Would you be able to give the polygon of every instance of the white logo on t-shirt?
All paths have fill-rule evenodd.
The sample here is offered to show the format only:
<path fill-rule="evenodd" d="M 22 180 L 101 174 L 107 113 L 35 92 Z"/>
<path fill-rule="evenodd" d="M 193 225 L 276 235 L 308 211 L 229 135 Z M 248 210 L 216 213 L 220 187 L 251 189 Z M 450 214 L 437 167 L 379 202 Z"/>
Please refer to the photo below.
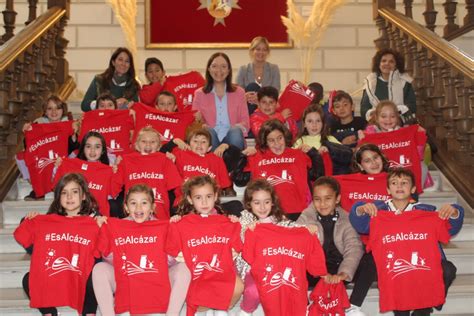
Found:
<path fill-rule="evenodd" d="M 43 173 L 41 172 L 49 165 L 55 163 L 59 155 L 52 150 L 49 150 L 48 153 L 48 157 L 40 157 L 42 158 L 37 157 L 36 160 L 36 168 L 39 169 L 39 173 Z"/>
<path fill-rule="evenodd" d="M 158 273 L 159 271 L 154 266 L 154 262 L 149 260 L 148 259 L 147 255 L 141 255 L 140 257 L 140 261 L 138 265 L 134 263 L 131 261 L 127 260 L 127 257 L 125 253 L 122 253 L 121 257 L 122 263 L 121 269 L 123 274 L 125 274 L 129 276 L 137 274 L 146 273 Z"/>
<path fill-rule="evenodd" d="M 291 174 L 289 174 L 287 170 L 282 170 L 281 176 L 275 175 L 271 175 L 267 177 L 267 173 L 266 172 L 262 172 L 261 175 L 262 177 L 266 178 L 269 183 L 273 186 L 275 186 L 284 183 L 289 183 L 294 184 L 293 177 Z"/>
<path fill-rule="evenodd" d="M 419 256 L 419 251 L 414 251 L 411 253 L 411 257 L 409 261 L 401 258 L 396 259 L 394 251 L 388 251 L 386 258 L 386 269 L 388 270 L 388 274 L 391 275 L 392 280 L 403 274 L 411 271 L 422 270 L 431 270 L 431 268 L 426 265 L 426 259 Z"/>
<path fill-rule="evenodd" d="M 49 272 L 49 277 L 65 271 L 70 271 L 77 272 L 80 276 L 82 273 L 78 266 L 79 254 L 73 254 L 70 260 L 64 257 L 55 257 L 56 253 L 55 249 L 50 248 L 47 252 L 45 264 L 45 270 Z"/>
<path fill-rule="evenodd" d="M 292 272 L 292 268 L 286 267 L 283 272 L 273 272 L 273 265 L 268 264 L 265 269 L 265 274 L 262 280 L 264 286 L 270 286 L 270 289 L 267 290 L 267 293 L 271 292 L 278 289 L 282 286 L 289 286 L 297 290 L 301 289 L 296 283 L 296 278 Z"/>
<path fill-rule="evenodd" d="M 217 254 L 214 254 L 212 258 L 210 263 L 204 261 L 198 262 L 198 256 L 194 255 L 192 259 L 193 267 L 193 280 L 195 280 L 199 278 L 202 274 L 204 270 L 209 270 L 207 271 L 214 272 L 223 273 L 223 269 L 221 268 L 220 267 L 220 261 Z"/>

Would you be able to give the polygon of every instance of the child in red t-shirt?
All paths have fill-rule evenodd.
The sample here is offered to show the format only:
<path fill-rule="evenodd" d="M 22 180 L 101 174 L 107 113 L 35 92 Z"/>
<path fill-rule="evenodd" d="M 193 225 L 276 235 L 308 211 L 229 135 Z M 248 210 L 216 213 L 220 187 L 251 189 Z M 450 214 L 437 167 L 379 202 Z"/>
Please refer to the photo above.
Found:
<path fill-rule="evenodd" d="M 108 154 L 108 158 L 111 165 L 115 164 L 115 160 L 119 153 L 130 152 L 130 143 L 133 132 L 133 110 L 122 110 L 111 112 L 103 112 L 107 110 L 117 110 L 118 105 L 114 96 L 108 92 L 106 92 L 99 95 L 96 101 L 97 109 L 84 114 L 82 116 L 79 120 L 80 124 L 80 138 L 84 138 L 85 134 L 90 131 L 101 131 L 102 135 L 106 141 L 106 147 Z"/>
<path fill-rule="evenodd" d="M 283 210 L 288 214 L 288 218 L 295 221 L 299 215 L 308 204 L 310 200 L 310 192 L 308 182 L 316 179 L 320 173 L 321 164 L 312 164 L 310 157 L 300 150 L 291 148 L 291 142 L 292 136 L 286 126 L 276 119 L 272 119 L 263 124 L 256 139 L 257 145 L 257 150 L 254 148 L 248 148 L 242 152 L 245 156 L 234 174 L 234 180 L 238 186 L 244 186 L 250 179 L 263 178 L 271 183 L 280 199 Z"/>
<path fill-rule="evenodd" d="M 373 119 L 369 123 L 364 131 L 359 131 L 359 139 L 363 139 L 365 135 L 377 133 L 381 133 L 394 131 L 400 129 L 402 121 L 397 105 L 391 101 L 387 100 L 381 102 L 375 107 Z M 419 155 L 421 170 L 421 183 L 424 188 L 432 187 L 433 183 L 428 171 L 428 167 L 424 162 L 425 143 L 417 145 L 418 157 Z M 418 128 L 418 133 L 426 134 L 425 129 L 420 126 Z"/>
<path fill-rule="evenodd" d="M 205 315 L 205 311 L 212 308 L 211 304 L 216 304 L 222 307 L 215 312 L 223 312 L 223 310 L 231 309 L 239 299 L 243 290 L 243 283 L 239 276 L 235 275 L 235 268 L 233 264 L 233 259 L 237 253 L 241 251 L 242 244 L 238 235 L 240 226 L 236 217 L 231 215 L 226 219 L 218 201 L 218 194 L 219 190 L 215 180 L 210 175 L 192 177 L 183 184 L 183 197 L 179 204 L 177 215 L 171 218 L 171 224 L 168 236 L 168 253 L 176 257 L 179 262 L 186 262 L 187 267 L 191 270 L 192 279 L 187 297 L 188 310 L 186 315 L 194 315 L 193 309 L 199 311 L 196 315 Z M 202 293 L 209 293 L 213 291 L 218 291 L 219 297 L 207 297 Z M 200 227 L 198 231 L 193 232 L 191 227 Z M 213 234 L 214 241 L 208 237 L 209 233 Z M 230 302 L 228 306 L 223 306 L 226 302 Z M 226 227 L 226 231 L 222 231 L 222 227 Z M 195 302 L 208 302 L 203 304 Z M 228 293 L 229 297 L 223 293 Z"/>
<path fill-rule="evenodd" d="M 257 93 L 258 107 L 250 117 L 250 122 L 251 130 L 254 136 L 257 136 L 262 124 L 266 121 L 270 119 L 277 119 L 284 124 L 290 130 L 294 140 L 296 137 L 298 132 L 298 128 L 295 120 L 291 116 L 291 110 L 287 108 L 279 112 L 277 111 L 278 105 L 278 90 L 275 88 L 270 86 L 259 88 Z"/>
<path fill-rule="evenodd" d="M 68 173 L 61 178 L 54 189 L 54 198 L 48 210 L 47 214 L 55 214 L 66 217 L 89 216 L 94 216 L 99 227 L 107 220 L 104 216 L 99 216 L 97 204 L 94 198 L 89 192 L 87 182 L 81 174 L 75 173 Z M 83 309 L 82 315 L 95 315 L 97 307 L 97 303 L 92 286 L 92 280 L 90 274 L 86 285 Z M 32 293 L 42 293 L 47 292 L 51 289 L 45 288 L 40 290 L 36 288 L 31 290 L 30 285 L 30 273 L 28 272 L 24 277 L 22 282 L 23 288 L 28 296 Z M 14 233 L 16 239 L 18 240 L 17 233 L 23 224 L 29 224 L 25 222 L 35 218 L 40 213 L 36 212 L 30 212 Z M 38 308 L 43 315 L 57 315 L 57 309 L 53 307 Z M 32 250 L 34 257 L 33 244 L 26 244 L 22 243 L 22 246 L 27 247 L 27 251 L 31 254 Z M 95 260 L 91 258 L 86 259 L 82 258 L 81 262 Z M 63 288 L 64 284 L 57 284 L 59 288 Z M 77 288 L 78 292 L 82 289 Z M 36 284 L 38 287 L 40 284 Z"/>
<path fill-rule="evenodd" d="M 114 260 L 120 260 L 120 253 L 115 254 L 111 252 L 104 255 L 103 262 L 95 265 L 92 275 L 94 290 L 100 310 L 103 315 L 115 315 L 114 306 L 114 296 L 117 286 L 114 269 Z M 136 184 L 130 188 L 126 195 L 124 206 L 125 212 L 129 215 L 124 220 L 132 221 L 139 224 L 146 223 L 150 221 L 156 220 L 154 213 L 155 206 L 154 201 L 154 194 L 151 188 L 143 184 Z M 190 273 L 184 263 L 176 262 L 173 258 L 169 257 L 167 261 L 168 267 L 169 278 L 171 285 L 171 289 L 166 315 L 178 315 L 185 301 L 186 293 L 190 280 Z M 135 301 L 131 297 L 126 300 L 129 301 L 129 308 L 143 308 L 140 303 Z M 102 245 L 104 249 L 100 249 L 100 252 L 108 248 L 107 252 L 113 249 L 113 240 L 108 240 L 107 245 Z M 161 268 L 157 262 L 153 262 L 152 268 Z M 161 299 L 166 303 L 169 297 L 167 297 Z M 136 283 L 132 285 L 136 289 L 138 285 Z M 104 230 L 101 234 L 107 234 Z M 166 236 L 157 236 L 160 238 Z M 127 290 L 132 290 L 132 287 Z M 160 312 L 156 310 L 153 312 Z"/>
<path fill-rule="evenodd" d="M 158 219 L 169 219 L 170 215 L 170 205 L 173 205 L 174 197 L 173 191 L 182 183 L 181 177 L 172 161 L 173 156 L 169 153 L 164 154 L 158 151 L 161 145 L 160 140 L 160 134 L 153 128 L 148 126 L 143 128 L 139 132 L 135 144 L 136 152 L 124 155 L 118 158 L 117 173 L 112 179 L 112 183 L 114 195 L 117 195 L 125 187 L 126 192 L 132 185 L 139 183 L 144 183 L 150 186 L 155 193 L 156 215 Z"/>
<path fill-rule="evenodd" d="M 157 96 L 153 104 L 156 109 L 163 112 L 174 113 L 178 111 L 176 96 L 172 93 L 168 91 L 160 91 Z M 187 145 L 182 138 L 172 138 L 169 142 L 164 145 L 160 150 L 162 152 L 171 152 L 173 148 L 177 146 L 183 150 L 189 149 L 188 143 Z M 135 116 L 136 114 L 134 110 L 132 110 L 132 114 L 136 122 Z"/>
<path fill-rule="evenodd" d="M 121 216 L 120 208 L 114 207 L 114 202 L 109 203 L 109 199 L 112 195 L 112 187 L 110 181 L 113 175 L 113 170 L 109 163 L 109 158 L 105 139 L 100 133 L 93 131 L 89 131 L 83 138 L 79 147 L 77 158 L 64 158 L 58 157 L 56 164 L 56 169 L 53 173 L 53 183 L 56 183 L 60 177 L 69 172 L 77 172 L 83 174 L 87 180 L 91 193 L 95 198 L 99 206 L 99 210 L 103 215 L 117 217 Z"/>
<path fill-rule="evenodd" d="M 244 195 L 244 200 L 245 210 L 241 212 L 240 223 L 242 227 L 240 235 L 243 243 L 246 230 L 254 228 L 256 223 L 272 223 L 281 226 L 290 227 L 295 226 L 295 222 L 291 221 L 287 219 L 284 212 L 281 208 L 279 200 L 272 185 L 266 179 L 257 179 L 250 182 L 247 186 Z M 250 314 L 256 310 L 260 302 L 256 284 L 250 272 L 251 266 L 243 259 L 240 253 L 236 259 L 236 266 L 240 276 L 244 281 L 244 291 L 242 301 L 240 305 L 241 311 Z M 315 232 L 316 228 L 313 226 L 308 229 Z"/>
<path fill-rule="evenodd" d="M 211 146 L 211 135 L 209 131 L 203 127 L 199 129 L 192 129 L 187 136 L 187 145 L 189 150 L 184 150 L 174 149 L 173 153 L 175 157 L 175 163 L 179 172 L 185 181 L 192 176 L 208 174 L 215 179 L 219 187 L 223 196 L 236 196 L 229 174 L 232 170 L 229 169 L 236 161 L 241 152 L 237 147 L 226 144 L 222 144 L 218 147 L 223 149 L 223 152 L 219 151 L 210 152 Z M 234 211 L 240 213 L 242 206 L 240 202 L 237 203 L 241 205 L 223 205 L 224 209 L 234 214 Z M 232 210 L 226 208 L 226 206 L 230 206 Z M 232 200 L 231 204 L 235 204 Z"/>
<path fill-rule="evenodd" d="M 39 124 L 60 122 L 69 120 L 68 115 L 67 104 L 61 100 L 58 96 L 52 95 L 46 101 L 43 106 L 43 115 L 35 120 L 33 124 Z M 23 179 L 28 180 L 31 178 L 23 156 L 23 151 L 15 157 L 19 171 L 20 171 Z M 77 137 L 78 123 L 73 122 L 74 135 L 69 138 L 68 147 L 69 154 L 77 145 Z M 25 201 L 39 200 L 43 200 L 45 196 L 36 196 L 35 192 L 31 190 L 30 194 L 25 197 Z M 32 129 L 32 123 L 26 122 L 22 128 L 22 132 L 31 131 Z"/>
<path fill-rule="evenodd" d="M 146 58 L 145 65 L 145 75 L 150 84 L 143 85 L 139 92 L 139 96 L 140 102 L 150 106 L 154 106 L 156 100 L 159 93 L 162 91 L 164 82 L 166 81 L 166 72 L 164 68 L 163 63 L 158 59 L 154 57 Z"/>
<path fill-rule="evenodd" d="M 456 204 L 445 204 L 438 208 L 432 205 L 417 203 L 412 199 L 412 194 L 416 193 L 415 178 L 414 174 L 410 170 L 402 168 L 397 168 L 389 171 L 387 178 L 387 192 L 392 195 L 392 199 L 385 201 L 375 201 L 371 203 L 359 202 L 353 205 L 350 215 L 350 220 L 354 228 L 361 234 L 369 234 L 370 219 L 377 215 L 378 211 L 389 211 L 398 214 L 414 210 L 431 211 L 437 211 L 441 219 L 449 220 L 451 228 L 449 232 L 451 236 L 456 235 L 462 226 L 464 215 L 464 211 L 462 207 Z M 352 305 L 361 306 L 371 284 L 377 279 L 377 275 L 373 256 L 371 254 L 369 263 L 362 260 L 361 261 L 353 292 L 350 301 Z M 444 283 L 446 291 L 454 280 L 456 273 L 456 267 L 443 256 L 441 261 Z M 409 311 L 395 311 L 395 316 L 404 316 L 409 315 Z M 419 311 L 420 315 L 431 312 L 431 308 L 424 308 Z M 441 309 L 441 306 L 437 306 L 436 309 Z M 365 268 L 361 265 L 367 265 Z"/>

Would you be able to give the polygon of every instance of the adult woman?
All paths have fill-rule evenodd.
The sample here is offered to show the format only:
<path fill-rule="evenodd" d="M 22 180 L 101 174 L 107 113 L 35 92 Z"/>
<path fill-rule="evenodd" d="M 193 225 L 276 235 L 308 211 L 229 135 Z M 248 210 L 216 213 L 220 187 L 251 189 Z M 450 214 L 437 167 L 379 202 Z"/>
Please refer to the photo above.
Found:
<path fill-rule="evenodd" d="M 195 91 L 193 105 L 193 109 L 199 111 L 197 117 L 202 120 L 208 127 L 212 137 L 212 149 L 215 150 L 222 143 L 234 145 L 241 149 L 244 149 L 244 136 L 246 136 L 249 128 L 249 116 L 245 99 L 245 94 L 242 88 L 232 84 L 232 67 L 228 56 L 221 52 L 216 52 L 210 58 L 207 64 L 205 77 L 206 81 L 204 87 Z"/>
<path fill-rule="evenodd" d="M 84 112 L 96 109 L 96 103 L 95 101 L 99 95 L 107 91 L 117 98 L 117 104 L 119 109 L 127 108 L 130 101 L 138 101 L 137 93 L 139 89 L 139 84 L 135 78 L 135 71 L 132 53 L 126 48 L 120 47 L 115 50 L 110 59 L 108 68 L 101 74 L 96 75 L 92 81 L 87 91 L 81 104 L 81 108 Z"/>
<path fill-rule="evenodd" d="M 257 103 L 257 97 L 254 89 L 260 86 L 270 86 L 274 87 L 278 90 L 280 90 L 280 72 L 278 66 L 265 61 L 269 55 L 270 51 L 269 41 L 265 37 L 257 36 L 251 42 L 249 49 L 249 54 L 252 62 L 246 65 L 240 66 L 237 77 L 237 84 L 239 85 L 247 91 L 246 96 L 247 102 L 255 104 Z"/>
<path fill-rule="evenodd" d="M 411 83 L 413 79 L 405 72 L 403 57 L 397 52 L 391 49 L 382 49 L 375 54 L 372 61 L 372 73 L 365 79 L 363 96 L 361 102 L 361 116 L 369 120 L 373 111 L 379 102 L 383 100 L 391 100 L 398 106 L 402 116 L 402 120 L 410 119 L 410 116 L 416 114 L 416 100 L 414 91 Z"/>

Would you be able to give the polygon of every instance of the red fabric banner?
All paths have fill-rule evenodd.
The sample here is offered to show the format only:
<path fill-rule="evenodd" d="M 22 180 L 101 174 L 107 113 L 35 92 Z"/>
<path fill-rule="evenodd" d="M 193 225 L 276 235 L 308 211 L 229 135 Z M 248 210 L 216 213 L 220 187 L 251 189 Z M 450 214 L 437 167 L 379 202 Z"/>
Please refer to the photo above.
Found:
<path fill-rule="evenodd" d="M 148 0 L 147 22 L 148 34 L 147 43 L 150 47 L 183 43 L 188 44 L 204 44 L 219 46 L 226 42 L 234 46 L 238 44 L 247 46 L 252 39 L 257 36 L 266 36 L 271 43 L 283 43 L 288 44 L 288 36 L 280 17 L 287 15 L 286 1 L 282 0 L 196 0 L 178 1 Z"/>

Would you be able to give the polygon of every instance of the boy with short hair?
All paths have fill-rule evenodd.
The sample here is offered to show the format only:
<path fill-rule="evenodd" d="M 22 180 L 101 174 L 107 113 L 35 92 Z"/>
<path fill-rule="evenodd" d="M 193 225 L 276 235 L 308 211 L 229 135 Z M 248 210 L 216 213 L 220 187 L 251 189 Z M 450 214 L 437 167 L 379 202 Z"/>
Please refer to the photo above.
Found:
<path fill-rule="evenodd" d="M 117 109 L 117 105 L 116 98 L 111 94 L 107 92 L 105 93 L 100 94 L 96 101 L 97 107 L 97 109 L 102 110 L 113 110 Z"/>
<path fill-rule="evenodd" d="M 350 220 L 354 228 L 361 234 L 369 234 L 370 222 L 373 217 L 377 216 L 378 211 L 388 211 L 400 214 L 410 211 L 436 211 L 441 219 L 449 221 L 450 226 L 449 235 L 456 235 L 460 230 L 463 224 L 464 212 L 463 208 L 456 204 L 447 204 L 443 205 L 438 209 L 433 205 L 417 203 L 412 199 L 412 194 L 416 193 L 415 179 L 414 175 L 410 170 L 402 168 L 396 168 L 389 171 L 387 178 L 387 191 L 393 198 L 386 201 L 376 201 L 372 203 L 358 202 L 353 205 L 350 215 Z M 352 309 L 357 310 L 361 306 L 370 286 L 377 278 L 374 260 L 371 252 L 365 254 L 361 260 L 358 270 L 358 274 L 350 300 Z M 442 257 L 441 264 L 446 295 L 449 287 L 456 276 L 456 266 L 446 259 L 440 247 Z M 413 315 L 429 315 L 432 309 L 431 307 L 415 310 Z M 394 311 L 394 316 L 402 316 L 409 315 L 409 311 Z M 442 306 L 437 306 L 435 308 L 440 310 Z M 353 315 L 348 312 L 347 315 Z"/>
<path fill-rule="evenodd" d="M 280 112 L 277 112 L 278 104 L 278 91 L 276 88 L 269 86 L 266 87 L 263 87 L 257 92 L 258 106 L 257 110 L 250 116 L 250 122 L 251 130 L 254 136 L 258 135 L 258 133 L 263 123 L 271 119 L 277 119 L 284 124 L 285 124 L 295 139 L 298 132 L 298 129 L 295 120 L 291 116 L 291 112 L 288 108 Z"/>
<path fill-rule="evenodd" d="M 161 91 L 156 99 L 155 106 L 155 108 L 164 112 L 177 112 L 177 105 L 176 98 L 174 94 L 170 92 L 165 90 L 166 91 Z"/>
<path fill-rule="evenodd" d="M 334 119 L 330 121 L 330 128 L 331 134 L 339 140 L 343 144 L 353 148 L 357 145 L 358 136 L 358 130 L 364 130 L 367 124 L 367 122 L 362 118 L 354 115 L 354 107 L 352 98 L 346 91 L 338 90 L 335 94 L 332 100 L 332 107 L 331 111 Z"/>
<path fill-rule="evenodd" d="M 236 158 L 240 156 L 240 150 L 235 146 L 227 144 L 221 144 L 223 151 L 221 157 L 214 152 L 210 152 L 211 148 L 211 133 L 205 128 L 191 130 L 187 136 L 187 143 L 190 150 L 173 150 L 175 161 L 178 171 L 185 181 L 189 178 L 200 175 L 208 175 L 215 179 L 218 185 L 222 190 L 222 196 L 235 197 L 236 193 L 233 189 L 233 184 L 229 175 L 229 169 L 237 163 Z M 240 203 L 222 203 L 224 209 L 230 211 L 235 215 L 239 215 L 243 205 Z"/>

